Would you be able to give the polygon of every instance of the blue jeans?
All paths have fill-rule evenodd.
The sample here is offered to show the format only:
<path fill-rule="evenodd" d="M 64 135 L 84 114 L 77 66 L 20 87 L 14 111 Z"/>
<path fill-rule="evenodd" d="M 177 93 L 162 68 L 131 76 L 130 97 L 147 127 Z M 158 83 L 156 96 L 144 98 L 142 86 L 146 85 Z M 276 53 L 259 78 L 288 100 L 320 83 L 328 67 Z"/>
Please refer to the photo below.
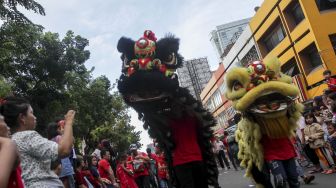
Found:
<path fill-rule="evenodd" d="M 297 166 L 296 165 L 295 158 L 290 158 L 292 159 L 284 160 L 277 160 L 269 161 L 267 162 L 267 166 L 271 172 L 274 177 L 274 181 L 275 185 L 276 188 L 286 188 L 288 183 L 290 188 L 299 188 L 300 184 L 298 178 Z"/>
<path fill-rule="evenodd" d="M 159 182 L 160 188 L 168 188 L 168 183 L 166 179 L 159 179 Z"/>

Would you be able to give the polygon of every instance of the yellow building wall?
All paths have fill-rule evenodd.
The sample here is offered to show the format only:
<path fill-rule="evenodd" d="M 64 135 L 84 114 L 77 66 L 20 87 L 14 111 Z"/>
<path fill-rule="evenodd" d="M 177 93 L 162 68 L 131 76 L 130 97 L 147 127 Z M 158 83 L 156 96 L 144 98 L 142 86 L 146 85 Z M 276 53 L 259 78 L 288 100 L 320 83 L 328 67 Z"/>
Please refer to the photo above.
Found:
<path fill-rule="evenodd" d="M 286 12 L 286 8 L 290 5 L 293 0 L 283 0 L 279 2 L 275 0 L 265 0 L 255 15 L 251 20 L 249 26 L 254 34 L 254 38 L 259 48 L 263 58 L 274 56 L 278 57 L 283 65 L 291 59 L 295 58 L 301 73 L 305 87 L 311 86 L 323 80 L 323 71 L 327 69 L 331 70 L 334 76 L 336 73 L 336 57 L 329 36 L 336 33 L 336 10 L 329 10 L 320 12 L 317 7 L 315 0 L 298 0 L 306 18 L 294 27 Z M 272 25 L 276 20 L 280 20 L 285 30 L 286 36 L 274 49 L 269 52 L 268 53 L 262 44 L 261 39 L 267 32 Z M 323 64 L 307 74 L 304 70 L 303 65 L 303 60 L 299 53 L 314 42 L 320 54 Z M 309 98 L 312 98 L 323 93 L 323 89 L 327 88 L 326 84 L 323 84 L 304 91 Z"/>
<path fill-rule="evenodd" d="M 317 47 L 320 52 L 322 60 L 324 63 L 324 67 L 331 70 L 335 75 L 336 71 L 336 65 L 335 67 L 336 58 L 329 36 L 331 34 L 336 34 L 336 10 L 328 10 L 320 12 L 316 5 L 315 0 L 299 0 L 304 12 L 306 17 L 309 21 L 310 28 L 314 36 Z M 315 81 L 319 81 L 318 78 L 315 78 Z"/>

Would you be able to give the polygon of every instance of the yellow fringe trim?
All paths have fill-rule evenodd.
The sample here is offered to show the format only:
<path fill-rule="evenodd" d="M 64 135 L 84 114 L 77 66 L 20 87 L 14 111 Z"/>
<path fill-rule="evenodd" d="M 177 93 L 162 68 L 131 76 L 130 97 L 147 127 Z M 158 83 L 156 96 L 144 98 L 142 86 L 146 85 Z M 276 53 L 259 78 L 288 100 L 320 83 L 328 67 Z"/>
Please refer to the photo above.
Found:
<path fill-rule="evenodd" d="M 303 104 L 295 104 L 292 108 L 288 110 L 289 118 L 287 116 L 281 117 L 281 122 L 275 120 L 271 120 L 271 127 L 264 131 L 260 131 L 262 126 L 264 128 L 268 126 L 266 123 L 270 123 L 265 120 L 257 119 L 265 123 L 264 125 L 260 125 L 253 121 L 245 117 L 238 123 L 238 127 L 235 134 L 238 144 L 239 148 L 238 157 L 241 161 L 241 166 L 247 169 L 246 170 L 245 177 L 253 178 L 252 177 L 251 171 L 254 163 L 261 172 L 264 164 L 263 148 L 260 142 L 263 134 L 267 134 L 279 136 L 283 134 L 288 135 L 286 136 L 294 135 L 294 131 L 298 125 L 296 123 L 300 116 L 303 109 Z M 282 128 L 276 128 L 275 125 L 280 125 Z M 273 133 L 272 131 L 278 131 L 277 133 Z"/>

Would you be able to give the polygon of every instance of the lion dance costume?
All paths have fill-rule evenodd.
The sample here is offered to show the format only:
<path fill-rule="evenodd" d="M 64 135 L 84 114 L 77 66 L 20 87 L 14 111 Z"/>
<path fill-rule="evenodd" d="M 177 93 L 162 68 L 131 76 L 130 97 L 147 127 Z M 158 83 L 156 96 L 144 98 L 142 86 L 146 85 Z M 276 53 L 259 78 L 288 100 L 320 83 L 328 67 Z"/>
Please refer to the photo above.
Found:
<path fill-rule="evenodd" d="M 271 185 L 267 183 L 263 174 L 263 168 L 265 164 L 264 153 L 265 145 L 260 142 L 265 136 L 271 139 L 288 138 L 293 136 L 297 121 L 301 115 L 303 108 L 301 104 L 295 103 L 294 99 L 299 92 L 297 87 L 292 84 L 292 78 L 284 74 L 280 70 L 280 62 L 275 58 L 263 61 L 256 61 L 248 65 L 248 67 L 236 67 L 231 69 L 226 76 L 226 84 L 227 88 L 226 97 L 232 101 L 234 109 L 242 113 L 242 118 L 238 124 L 238 128 L 236 132 L 236 139 L 239 145 L 239 150 L 238 157 L 241 161 L 241 166 L 247 168 L 245 176 L 253 178 L 259 187 L 270 187 Z"/>
<path fill-rule="evenodd" d="M 163 149 L 169 167 L 169 171 L 172 181 L 176 183 L 176 178 L 172 171 L 173 152 L 175 144 L 172 138 L 172 129 L 169 123 L 173 113 L 178 108 L 183 108 L 190 114 L 197 118 L 197 140 L 206 170 L 206 180 L 209 185 L 218 185 L 218 171 L 214 157 L 210 140 L 213 134 L 211 127 L 215 126 L 216 122 L 211 114 L 203 108 L 202 104 L 193 97 L 186 88 L 179 87 L 178 78 L 175 72 L 177 68 L 182 66 L 183 58 L 178 52 L 179 46 L 179 40 L 170 34 L 159 40 L 158 41 L 153 32 L 146 30 L 141 38 L 136 41 L 123 37 L 118 42 L 118 51 L 122 53 L 121 57 L 122 61 L 122 74 L 119 79 L 118 86 L 119 91 L 122 95 L 126 104 L 135 109 L 139 116 L 139 119 L 144 122 L 144 128 L 148 131 L 149 135 L 157 141 L 161 149 Z"/>

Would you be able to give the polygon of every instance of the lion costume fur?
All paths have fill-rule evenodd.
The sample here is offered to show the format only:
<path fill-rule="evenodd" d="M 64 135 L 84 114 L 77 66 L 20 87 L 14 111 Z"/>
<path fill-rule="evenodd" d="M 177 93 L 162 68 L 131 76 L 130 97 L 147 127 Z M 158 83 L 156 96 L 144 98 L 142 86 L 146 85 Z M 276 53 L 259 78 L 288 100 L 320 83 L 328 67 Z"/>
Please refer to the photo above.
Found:
<path fill-rule="evenodd" d="M 233 108 L 242 114 L 242 118 L 235 133 L 239 148 L 238 157 L 241 161 L 241 166 L 247 169 L 245 176 L 254 179 L 259 187 L 267 187 L 263 182 L 263 178 L 260 174 L 263 170 L 264 163 L 263 148 L 260 142 L 263 135 L 273 138 L 290 137 L 294 135 L 294 131 L 297 126 L 297 122 L 300 117 L 303 110 L 303 105 L 295 102 L 295 98 L 299 92 L 298 88 L 292 83 L 292 78 L 284 74 L 280 70 L 280 61 L 276 58 L 270 58 L 263 61 L 256 61 L 246 67 L 233 67 L 227 74 L 225 80 L 227 88 L 226 97 L 233 102 Z"/>

